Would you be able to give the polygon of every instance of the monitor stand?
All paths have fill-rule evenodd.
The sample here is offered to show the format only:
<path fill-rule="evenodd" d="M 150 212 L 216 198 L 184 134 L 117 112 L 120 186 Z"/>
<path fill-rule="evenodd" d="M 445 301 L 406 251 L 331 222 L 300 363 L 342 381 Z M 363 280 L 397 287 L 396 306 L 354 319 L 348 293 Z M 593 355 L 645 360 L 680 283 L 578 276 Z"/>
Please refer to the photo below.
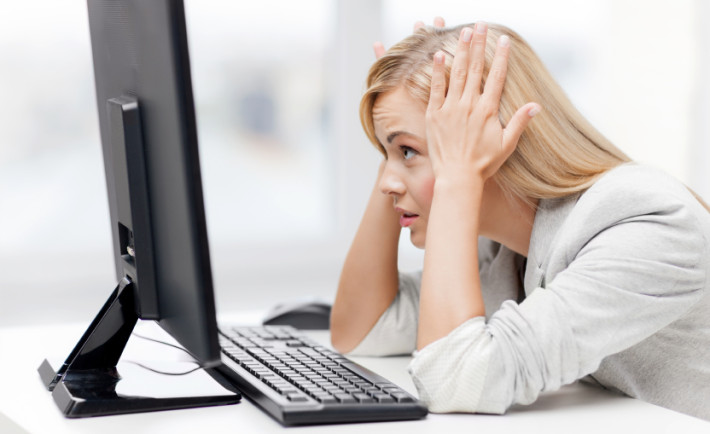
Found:
<path fill-rule="evenodd" d="M 116 366 L 138 319 L 135 309 L 135 295 L 134 286 L 129 278 L 124 278 L 114 291 L 61 367 L 56 372 L 45 358 L 38 370 L 45 387 L 50 390 L 56 403 L 65 416 L 72 418 L 144 412 L 217 405 L 233 404 L 240 400 L 240 395 L 236 393 L 212 396 L 187 396 L 159 398 L 120 395 L 115 388 L 121 379 Z"/>
<path fill-rule="evenodd" d="M 116 387 L 121 378 L 116 368 L 118 362 L 139 317 L 158 319 L 153 267 L 153 256 L 149 222 L 145 216 L 148 211 L 147 192 L 145 188 L 144 150 L 137 100 L 125 96 L 107 101 L 107 106 L 111 119 L 111 128 L 115 170 L 124 172 L 122 177 L 128 180 L 129 202 L 121 204 L 128 210 L 141 212 L 134 215 L 131 223 L 124 226 L 130 235 L 121 240 L 120 253 L 124 271 L 128 270 L 64 363 L 56 372 L 46 359 L 38 369 L 42 381 L 65 416 L 72 418 L 153 411 L 204 406 L 231 404 L 238 402 L 242 396 L 213 368 L 204 368 L 208 374 L 232 393 L 213 396 L 185 396 L 162 398 L 135 396 L 125 396 L 117 393 Z M 139 284 L 129 276 L 135 273 L 140 270 Z"/>

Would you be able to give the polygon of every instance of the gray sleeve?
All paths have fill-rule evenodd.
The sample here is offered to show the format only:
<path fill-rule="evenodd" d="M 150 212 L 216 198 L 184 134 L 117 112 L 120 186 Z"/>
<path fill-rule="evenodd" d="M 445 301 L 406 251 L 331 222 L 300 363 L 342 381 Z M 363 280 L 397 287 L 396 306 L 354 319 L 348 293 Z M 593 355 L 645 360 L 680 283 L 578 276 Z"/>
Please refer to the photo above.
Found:
<path fill-rule="evenodd" d="M 677 201 L 670 199 L 663 208 L 649 214 L 629 216 L 613 222 L 592 238 L 571 258 L 568 266 L 542 287 L 538 287 L 521 304 L 507 300 L 488 322 L 481 318 L 471 319 L 445 337 L 416 352 L 409 369 L 420 396 L 433 412 L 466 412 L 503 413 L 514 403 L 526 404 L 534 402 L 541 392 L 556 389 L 595 371 L 604 358 L 634 345 L 677 319 L 700 299 L 706 283 L 709 252 L 706 236 L 691 212 Z"/>
<path fill-rule="evenodd" d="M 381 356 L 390 355 L 410 355 L 416 346 L 419 303 L 419 293 L 421 278 L 421 271 L 416 272 L 399 274 L 399 290 L 393 302 L 381 316 L 366 337 L 348 354 L 353 355 Z"/>

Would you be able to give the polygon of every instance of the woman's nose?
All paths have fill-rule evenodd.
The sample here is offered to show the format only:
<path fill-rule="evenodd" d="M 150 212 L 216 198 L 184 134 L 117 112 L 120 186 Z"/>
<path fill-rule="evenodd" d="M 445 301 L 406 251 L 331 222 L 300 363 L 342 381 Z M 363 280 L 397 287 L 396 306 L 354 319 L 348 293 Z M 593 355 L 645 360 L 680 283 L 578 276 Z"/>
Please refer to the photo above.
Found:
<path fill-rule="evenodd" d="M 384 194 L 400 195 L 404 194 L 405 190 L 405 186 L 401 179 L 391 168 L 389 164 L 385 164 L 385 166 L 379 182 L 379 187 L 380 191 Z"/>

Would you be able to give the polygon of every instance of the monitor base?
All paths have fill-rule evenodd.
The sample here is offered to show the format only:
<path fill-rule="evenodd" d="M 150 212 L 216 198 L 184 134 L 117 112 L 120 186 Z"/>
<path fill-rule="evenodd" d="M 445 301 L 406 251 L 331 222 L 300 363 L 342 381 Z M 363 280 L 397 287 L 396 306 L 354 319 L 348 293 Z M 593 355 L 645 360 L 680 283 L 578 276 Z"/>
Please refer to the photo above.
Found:
<path fill-rule="evenodd" d="M 241 396 L 235 394 L 208 396 L 191 396 L 160 398 L 122 395 L 116 392 L 116 386 L 120 378 L 116 370 L 103 372 L 98 371 L 92 372 L 69 372 L 64 379 L 58 382 L 52 391 L 53 399 L 62 413 L 69 418 L 78 418 L 158 411 L 208 406 L 224 405 L 233 404 L 239 402 Z M 54 371 L 46 359 L 39 368 L 40 374 L 44 382 L 47 375 L 53 375 Z"/>
<path fill-rule="evenodd" d="M 116 387 L 121 379 L 116 366 L 137 321 L 138 317 L 136 313 L 134 287 L 130 279 L 124 278 L 119 284 L 59 370 L 55 371 L 47 360 L 43 361 L 38 370 L 41 379 L 46 388 L 51 391 L 56 404 L 66 417 L 75 418 L 156 411 L 196 407 L 232 404 L 238 402 L 242 396 L 237 392 L 227 392 L 223 395 L 166 397 L 160 398 L 124 395 L 117 393 Z"/>

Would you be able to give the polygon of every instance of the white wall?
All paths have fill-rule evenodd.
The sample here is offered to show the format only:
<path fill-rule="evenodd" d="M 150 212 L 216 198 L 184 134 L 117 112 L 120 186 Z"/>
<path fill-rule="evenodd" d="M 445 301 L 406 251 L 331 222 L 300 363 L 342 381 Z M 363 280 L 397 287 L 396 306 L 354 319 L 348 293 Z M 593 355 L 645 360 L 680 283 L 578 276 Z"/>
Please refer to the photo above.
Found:
<path fill-rule="evenodd" d="M 707 25 L 707 17 L 710 17 L 710 1 L 696 0 L 695 6 L 693 26 L 695 33 L 696 49 L 694 55 L 697 59 L 697 67 L 691 99 L 692 115 L 692 120 L 690 144 L 690 161 L 689 174 L 690 184 L 698 194 L 704 198 L 706 203 L 710 203 L 710 69 L 710 29 Z"/>
<path fill-rule="evenodd" d="M 213 271 L 220 311 L 270 305 L 280 299 L 308 295 L 333 297 L 339 269 L 371 189 L 379 155 L 370 146 L 360 128 L 357 109 L 367 70 L 373 59 L 371 42 L 382 39 L 387 47 L 408 34 L 415 19 L 430 22 L 435 15 L 443 15 L 450 25 L 482 19 L 511 26 L 531 43 L 584 114 L 631 157 L 666 169 L 709 199 L 710 195 L 710 89 L 706 78 L 710 73 L 710 34 L 703 20 L 710 15 L 710 5 L 702 0 L 661 0 L 641 2 L 630 0 L 451 1 L 397 0 L 321 0 L 328 11 L 316 14 L 304 9 L 298 18 L 292 2 L 272 0 L 269 12 L 222 0 L 187 0 L 188 22 L 209 21 L 219 14 L 225 27 L 254 25 L 250 38 L 226 37 L 215 23 L 211 35 L 195 29 L 191 49 L 199 45 L 199 39 L 220 41 L 223 56 L 238 59 L 275 48 L 260 35 L 268 28 L 288 21 L 290 34 L 323 58 L 323 98 L 330 98 L 327 126 L 320 139 L 324 146 L 307 148 L 310 154 L 299 154 L 286 138 L 283 142 L 295 158 L 314 163 L 320 178 L 303 178 L 307 189 L 318 188 L 318 198 L 309 201 L 310 210 L 325 209 L 295 232 L 285 227 L 245 225 L 260 234 L 255 240 L 234 229 L 240 221 L 239 207 L 229 202 L 235 189 L 246 187 L 229 175 L 229 165 L 219 168 L 224 142 L 212 126 L 229 120 L 224 109 L 198 109 L 203 168 L 210 167 L 205 183 Z M 115 284 L 96 114 L 85 3 L 81 1 L 0 2 L 0 94 L 4 96 L 0 115 L 0 324 L 91 319 Z M 214 101 L 229 107 L 229 92 L 205 84 L 219 76 L 229 86 L 229 75 L 211 75 L 226 67 L 218 49 L 208 57 L 203 49 L 192 54 L 196 99 L 214 92 Z M 408 246 L 406 234 L 402 243 L 402 268 L 416 268 L 421 260 L 421 252 Z M 287 110 L 299 110 L 293 93 L 276 95 Z M 275 204 L 259 201 L 263 194 L 255 194 L 242 205 L 254 209 Z M 265 166 L 283 164 L 258 151 Z M 270 200 L 281 191 L 278 183 L 269 186 Z M 239 147 L 224 150 L 240 158 Z M 270 68 L 279 69 L 278 61 L 271 59 Z M 293 132 L 299 127 L 285 120 Z"/>

